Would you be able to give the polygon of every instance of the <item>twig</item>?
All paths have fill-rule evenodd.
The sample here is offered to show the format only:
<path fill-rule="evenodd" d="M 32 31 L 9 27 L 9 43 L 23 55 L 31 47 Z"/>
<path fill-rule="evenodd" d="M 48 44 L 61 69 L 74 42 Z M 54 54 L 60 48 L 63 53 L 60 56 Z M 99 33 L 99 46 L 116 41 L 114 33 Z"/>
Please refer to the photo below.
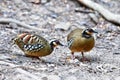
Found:
<path fill-rule="evenodd" d="M 90 8 L 99 12 L 105 19 L 109 21 L 120 25 L 120 15 L 116 14 L 113 13 L 106 9 L 100 5 L 90 0 L 78 0 L 79 2 Z"/>
<path fill-rule="evenodd" d="M 23 27 L 26 28 L 39 31 L 45 31 L 47 29 L 40 29 L 33 26 L 31 26 L 19 21 L 11 18 L 0 18 L 0 23 L 14 23 Z"/>
<path fill-rule="evenodd" d="M 89 10 L 85 10 L 81 8 L 75 8 L 75 12 L 87 13 L 93 13 L 95 11 Z"/>
<path fill-rule="evenodd" d="M 20 72 L 20 73 L 25 75 L 28 76 L 34 80 L 39 80 L 37 79 L 41 80 L 40 79 L 39 77 L 28 72 L 20 68 L 17 68 L 16 71 Z M 10 66 L 11 67 L 16 67 L 16 65 L 8 62 L 2 61 L 0 61 L 0 64 L 5 64 Z"/>

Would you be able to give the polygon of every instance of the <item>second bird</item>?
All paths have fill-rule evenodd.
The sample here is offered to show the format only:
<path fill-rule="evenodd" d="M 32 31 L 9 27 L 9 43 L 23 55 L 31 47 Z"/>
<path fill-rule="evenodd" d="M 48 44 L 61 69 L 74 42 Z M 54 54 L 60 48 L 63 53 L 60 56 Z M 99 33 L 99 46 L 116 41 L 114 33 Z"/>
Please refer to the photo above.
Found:
<path fill-rule="evenodd" d="M 82 56 L 82 61 L 86 61 L 87 60 L 84 56 L 84 52 L 88 52 L 89 51 L 94 47 L 95 41 L 93 36 L 92 35 L 93 33 L 97 33 L 97 32 L 90 28 L 84 29 L 80 29 L 78 28 L 74 30 L 69 33 L 67 37 L 67 41 L 69 49 L 71 50 L 72 58 L 72 59 L 76 58 L 74 56 L 74 52 L 81 52 Z"/>

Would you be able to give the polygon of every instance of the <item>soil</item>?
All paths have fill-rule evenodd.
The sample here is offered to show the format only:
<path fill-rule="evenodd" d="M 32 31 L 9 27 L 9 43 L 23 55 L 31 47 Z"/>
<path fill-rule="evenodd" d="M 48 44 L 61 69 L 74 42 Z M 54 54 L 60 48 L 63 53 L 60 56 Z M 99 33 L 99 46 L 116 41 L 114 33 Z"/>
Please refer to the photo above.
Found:
<path fill-rule="evenodd" d="M 27 24 L 33 27 L 40 29 L 40 31 L 37 31 L 25 28 L 14 23 L 0 24 L 0 80 L 120 80 L 120 26 L 115 24 L 113 24 L 107 21 L 98 13 L 94 11 L 93 12 L 93 13 L 99 21 L 97 23 L 93 21 L 89 15 L 91 13 L 87 12 L 88 13 L 82 12 L 76 12 L 75 9 L 78 8 L 82 9 L 83 11 L 87 10 L 91 10 L 82 5 L 76 1 L 72 0 L 44 0 L 47 1 L 42 3 L 38 4 L 31 3 L 30 0 L 0 0 L 0 18 L 11 18 Z M 43 60 L 41 60 L 34 58 L 26 57 L 23 52 L 19 49 L 17 45 L 14 44 L 13 40 L 16 36 L 16 35 L 24 32 L 28 32 L 32 34 L 36 34 L 42 36 L 49 41 L 54 40 L 52 39 L 57 39 L 65 45 L 67 45 L 66 37 L 71 30 L 75 29 L 76 28 L 92 28 L 99 32 L 97 33 L 99 34 L 94 35 L 96 40 L 95 47 L 89 52 L 85 52 L 85 57 L 89 59 L 91 61 L 89 62 L 81 62 L 80 60 L 82 57 L 80 53 L 75 53 L 76 58 L 74 62 L 66 58 L 71 56 L 70 51 L 66 46 L 60 46 L 56 49 L 50 55 L 43 57 L 39 58 Z M 120 7 L 120 1 L 116 0 L 94 0 L 94 1 L 103 6 L 112 12 L 119 14 L 120 12 L 119 5 Z"/>

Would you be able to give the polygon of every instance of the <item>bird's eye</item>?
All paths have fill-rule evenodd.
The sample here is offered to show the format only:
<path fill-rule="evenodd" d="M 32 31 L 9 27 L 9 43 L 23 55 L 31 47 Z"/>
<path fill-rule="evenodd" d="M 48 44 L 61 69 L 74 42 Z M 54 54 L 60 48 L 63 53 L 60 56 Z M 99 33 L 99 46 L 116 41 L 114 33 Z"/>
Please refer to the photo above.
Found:
<path fill-rule="evenodd" d="M 56 46 L 58 44 L 56 42 L 52 42 L 54 43 L 52 44 Z"/>

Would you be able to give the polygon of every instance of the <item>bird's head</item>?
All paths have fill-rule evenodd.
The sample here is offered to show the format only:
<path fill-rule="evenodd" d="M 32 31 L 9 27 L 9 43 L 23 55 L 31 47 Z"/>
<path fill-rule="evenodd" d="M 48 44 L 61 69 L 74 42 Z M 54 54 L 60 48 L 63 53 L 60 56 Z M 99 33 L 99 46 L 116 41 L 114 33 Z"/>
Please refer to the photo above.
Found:
<path fill-rule="evenodd" d="M 52 41 L 51 41 L 50 45 L 52 46 L 50 47 L 54 47 L 52 48 L 59 46 L 57 45 L 63 46 L 63 44 L 61 44 L 59 40 L 54 40 Z"/>
<path fill-rule="evenodd" d="M 96 31 L 90 28 L 86 28 L 88 29 L 85 29 L 85 33 L 89 35 L 92 35 L 94 33 L 98 33 Z"/>
<path fill-rule="evenodd" d="M 82 36 L 87 38 L 91 37 L 93 33 L 99 33 L 94 30 L 90 28 L 88 28 L 84 30 L 83 29 Z"/>

